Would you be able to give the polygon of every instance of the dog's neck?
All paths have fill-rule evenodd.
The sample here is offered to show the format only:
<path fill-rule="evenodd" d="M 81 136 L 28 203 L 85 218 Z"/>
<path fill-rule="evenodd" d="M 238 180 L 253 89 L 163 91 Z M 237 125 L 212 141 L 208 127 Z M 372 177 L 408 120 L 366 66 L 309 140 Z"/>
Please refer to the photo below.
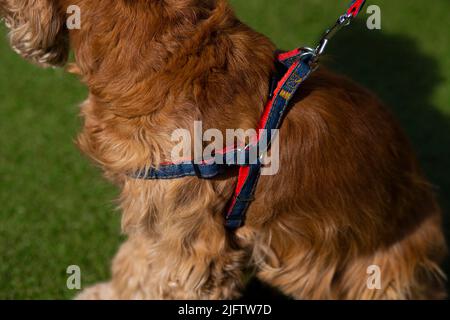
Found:
<path fill-rule="evenodd" d="M 103 167 L 107 177 L 121 185 L 122 189 L 121 206 L 124 213 L 124 229 L 129 230 L 137 226 L 148 225 L 141 221 L 150 217 L 162 220 L 176 217 L 179 213 L 171 206 L 178 204 L 177 199 L 187 199 L 184 195 L 192 193 L 191 186 L 182 181 L 167 183 L 148 183 L 131 179 L 127 174 L 171 159 L 171 152 L 176 142 L 172 141 L 172 136 L 176 129 L 187 129 L 193 132 L 194 121 L 202 120 L 204 130 L 212 128 L 218 129 L 226 136 L 225 129 L 251 129 L 256 128 L 269 93 L 269 81 L 273 66 L 274 45 L 269 40 L 240 22 L 235 16 L 225 0 L 215 1 L 165 1 L 166 5 L 162 6 L 163 1 L 117 1 L 112 8 L 109 1 L 80 1 L 80 5 L 86 6 L 81 30 L 71 32 L 71 43 L 76 55 L 76 62 L 90 91 L 90 97 L 82 109 L 85 120 L 85 126 L 78 140 L 80 148 Z M 197 8 L 185 6 L 180 9 L 176 5 L 193 3 L 214 4 Z M 232 194 L 232 185 L 224 181 L 220 192 Z M 162 199 L 163 203 L 155 210 L 154 203 Z M 188 197 L 187 204 L 197 199 Z M 178 192 L 170 192 L 165 188 L 172 188 Z M 202 189 L 196 195 L 208 192 Z M 163 196 L 172 194 L 173 198 Z"/>
<path fill-rule="evenodd" d="M 196 120 L 202 120 L 204 129 L 215 128 L 224 131 L 228 129 L 248 129 L 256 127 L 268 95 L 269 80 L 273 65 L 273 44 L 265 37 L 252 30 L 237 19 L 225 0 L 211 1 L 166 1 L 164 6 L 160 1 L 117 2 L 116 6 L 91 1 L 80 1 L 80 6 L 86 6 L 81 30 L 71 32 L 71 43 L 76 55 L 76 63 L 90 91 L 89 108 L 84 107 L 87 127 L 82 134 L 81 148 L 108 170 L 123 174 L 127 170 L 136 169 L 165 160 L 172 148 L 171 136 L 175 129 L 182 128 L 192 129 Z M 203 3 L 200 7 L 189 7 L 195 3 Z M 180 9 L 176 5 L 186 5 Z"/>

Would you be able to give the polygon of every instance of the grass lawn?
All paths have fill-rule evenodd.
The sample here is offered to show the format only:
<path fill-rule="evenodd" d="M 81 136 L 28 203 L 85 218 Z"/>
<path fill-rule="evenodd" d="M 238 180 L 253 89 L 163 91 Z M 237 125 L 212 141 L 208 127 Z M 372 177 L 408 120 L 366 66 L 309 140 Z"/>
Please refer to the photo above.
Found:
<path fill-rule="evenodd" d="M 66 288 L 66 267 L 73 264 L 81 266 L 83 286 L 108 279 L 111 260 L 121 241 L 120 230 L 120 214 L 115 209 L 114 201 L 118 192 L 103 180 L 98 170 L 81 155 L 72 142 L 80 128 L 78 105 L 88 94 L 76 79 L 60 70 L 42 70 L 22 60 L 7 45 L 5 28 L 0 28 L 0 204 L 0 299 L 34 299 L 71 298 L 77 293 Z M 365 26 L 364 13 L 358 23 L 343 31 L 331 45 L 327 65 L 352 77 L 375 91 L 386 101 L 402 124 L 417 150 L 426 173 L 437 188 L 441 202 L 449 218 L 450 207 L 450 0 L 434 0 L 429 5 L 420 0 L 377 0 L 368 3 L 380 5 L 382 12 L 382 31 L 369 31 Z M 239 16 L 257 30 L 268 35 L 282 48 L 288 49 L 303 45 L 313 45 L 326 27 L 330 25 L 346 6 L 348 1 L 288 0 L 231 0 Z M 446 231 L 450 220 L 446 217 Z"/>

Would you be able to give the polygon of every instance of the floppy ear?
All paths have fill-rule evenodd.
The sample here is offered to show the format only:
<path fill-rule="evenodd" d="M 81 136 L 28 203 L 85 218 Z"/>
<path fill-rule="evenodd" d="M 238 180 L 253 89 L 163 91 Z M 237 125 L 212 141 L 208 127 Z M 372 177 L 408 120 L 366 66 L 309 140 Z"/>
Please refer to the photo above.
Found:
<path fill-rule="evenodd" d="M 0 0 L 0 16 L 3 16 L 6 25 L 10 30 L 9 37 L 12 48 L 23 57 L 41 66 L 59 66 L 64 65 L 67 59 L 69 46 L 68 45 L 67 34 L 64 24 L 64 15 L 59 10 L 56 0 Z"/>

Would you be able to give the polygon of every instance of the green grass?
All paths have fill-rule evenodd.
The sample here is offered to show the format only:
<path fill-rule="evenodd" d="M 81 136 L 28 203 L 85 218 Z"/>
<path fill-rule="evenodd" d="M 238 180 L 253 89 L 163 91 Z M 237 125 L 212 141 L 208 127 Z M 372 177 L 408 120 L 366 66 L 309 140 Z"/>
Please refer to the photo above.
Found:
<path fill-rule="evenodd" d="M 5 28 L 0 28 L 0 293 L 2 299 L 32 299 L 71 298 L 76 293 L 66 288 L 66 267 L 74 263 L 82 268 L 82 281 L 84 286 L 108 278 L 110 262 L 120 243 L 120 218 L 113 201 L 117 196 L 117 191 L 103 180 L 99 172 L 78 151 L 72 142 L 80 128 L 78 105 L 88 93 L 74 77 L 65 74 L 60 70 L 41 70 L 20 59 L 7 45 Z M 430 5 L 419 0 L 379 1 L 368 1 L 382 8 L 382 31 L 368 31 L 362 20 L 340 34 L 330 47 L 328 65 L 366 85 L 380 95 L 392 109 L 414 144 L 427 174 L 438 189 L 440 200 L 448 215 L 450 207 L 450 80 L 450 2 L 446 0 L 433 0 Z M 346 5 L 346 1 L 290 0 L 231 0 L 239 16 L 257 30 L 269 36 L 282 48 L 290 49 L 300 45 L 313 45 L 324 29 L 333 22 Z"/>

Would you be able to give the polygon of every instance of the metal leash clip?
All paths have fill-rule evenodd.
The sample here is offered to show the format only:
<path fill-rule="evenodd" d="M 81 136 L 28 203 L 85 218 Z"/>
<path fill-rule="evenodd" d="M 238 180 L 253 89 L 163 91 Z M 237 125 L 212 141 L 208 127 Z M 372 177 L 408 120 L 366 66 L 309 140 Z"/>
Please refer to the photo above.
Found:
<path fill-rule="evenodd" d="M 314 54 L 314 56 L 311 61 L 311 64 L 315 64 L 324 52 L 329 42 L 336 34 L 339 31 L 344 27 L 349 25 L 354 17 L 350 12 L 339 17 L 337 21 L 334 26 L 327 30 L 322 37 L 319 44 L 316 48 L 312 50 Z"/>

